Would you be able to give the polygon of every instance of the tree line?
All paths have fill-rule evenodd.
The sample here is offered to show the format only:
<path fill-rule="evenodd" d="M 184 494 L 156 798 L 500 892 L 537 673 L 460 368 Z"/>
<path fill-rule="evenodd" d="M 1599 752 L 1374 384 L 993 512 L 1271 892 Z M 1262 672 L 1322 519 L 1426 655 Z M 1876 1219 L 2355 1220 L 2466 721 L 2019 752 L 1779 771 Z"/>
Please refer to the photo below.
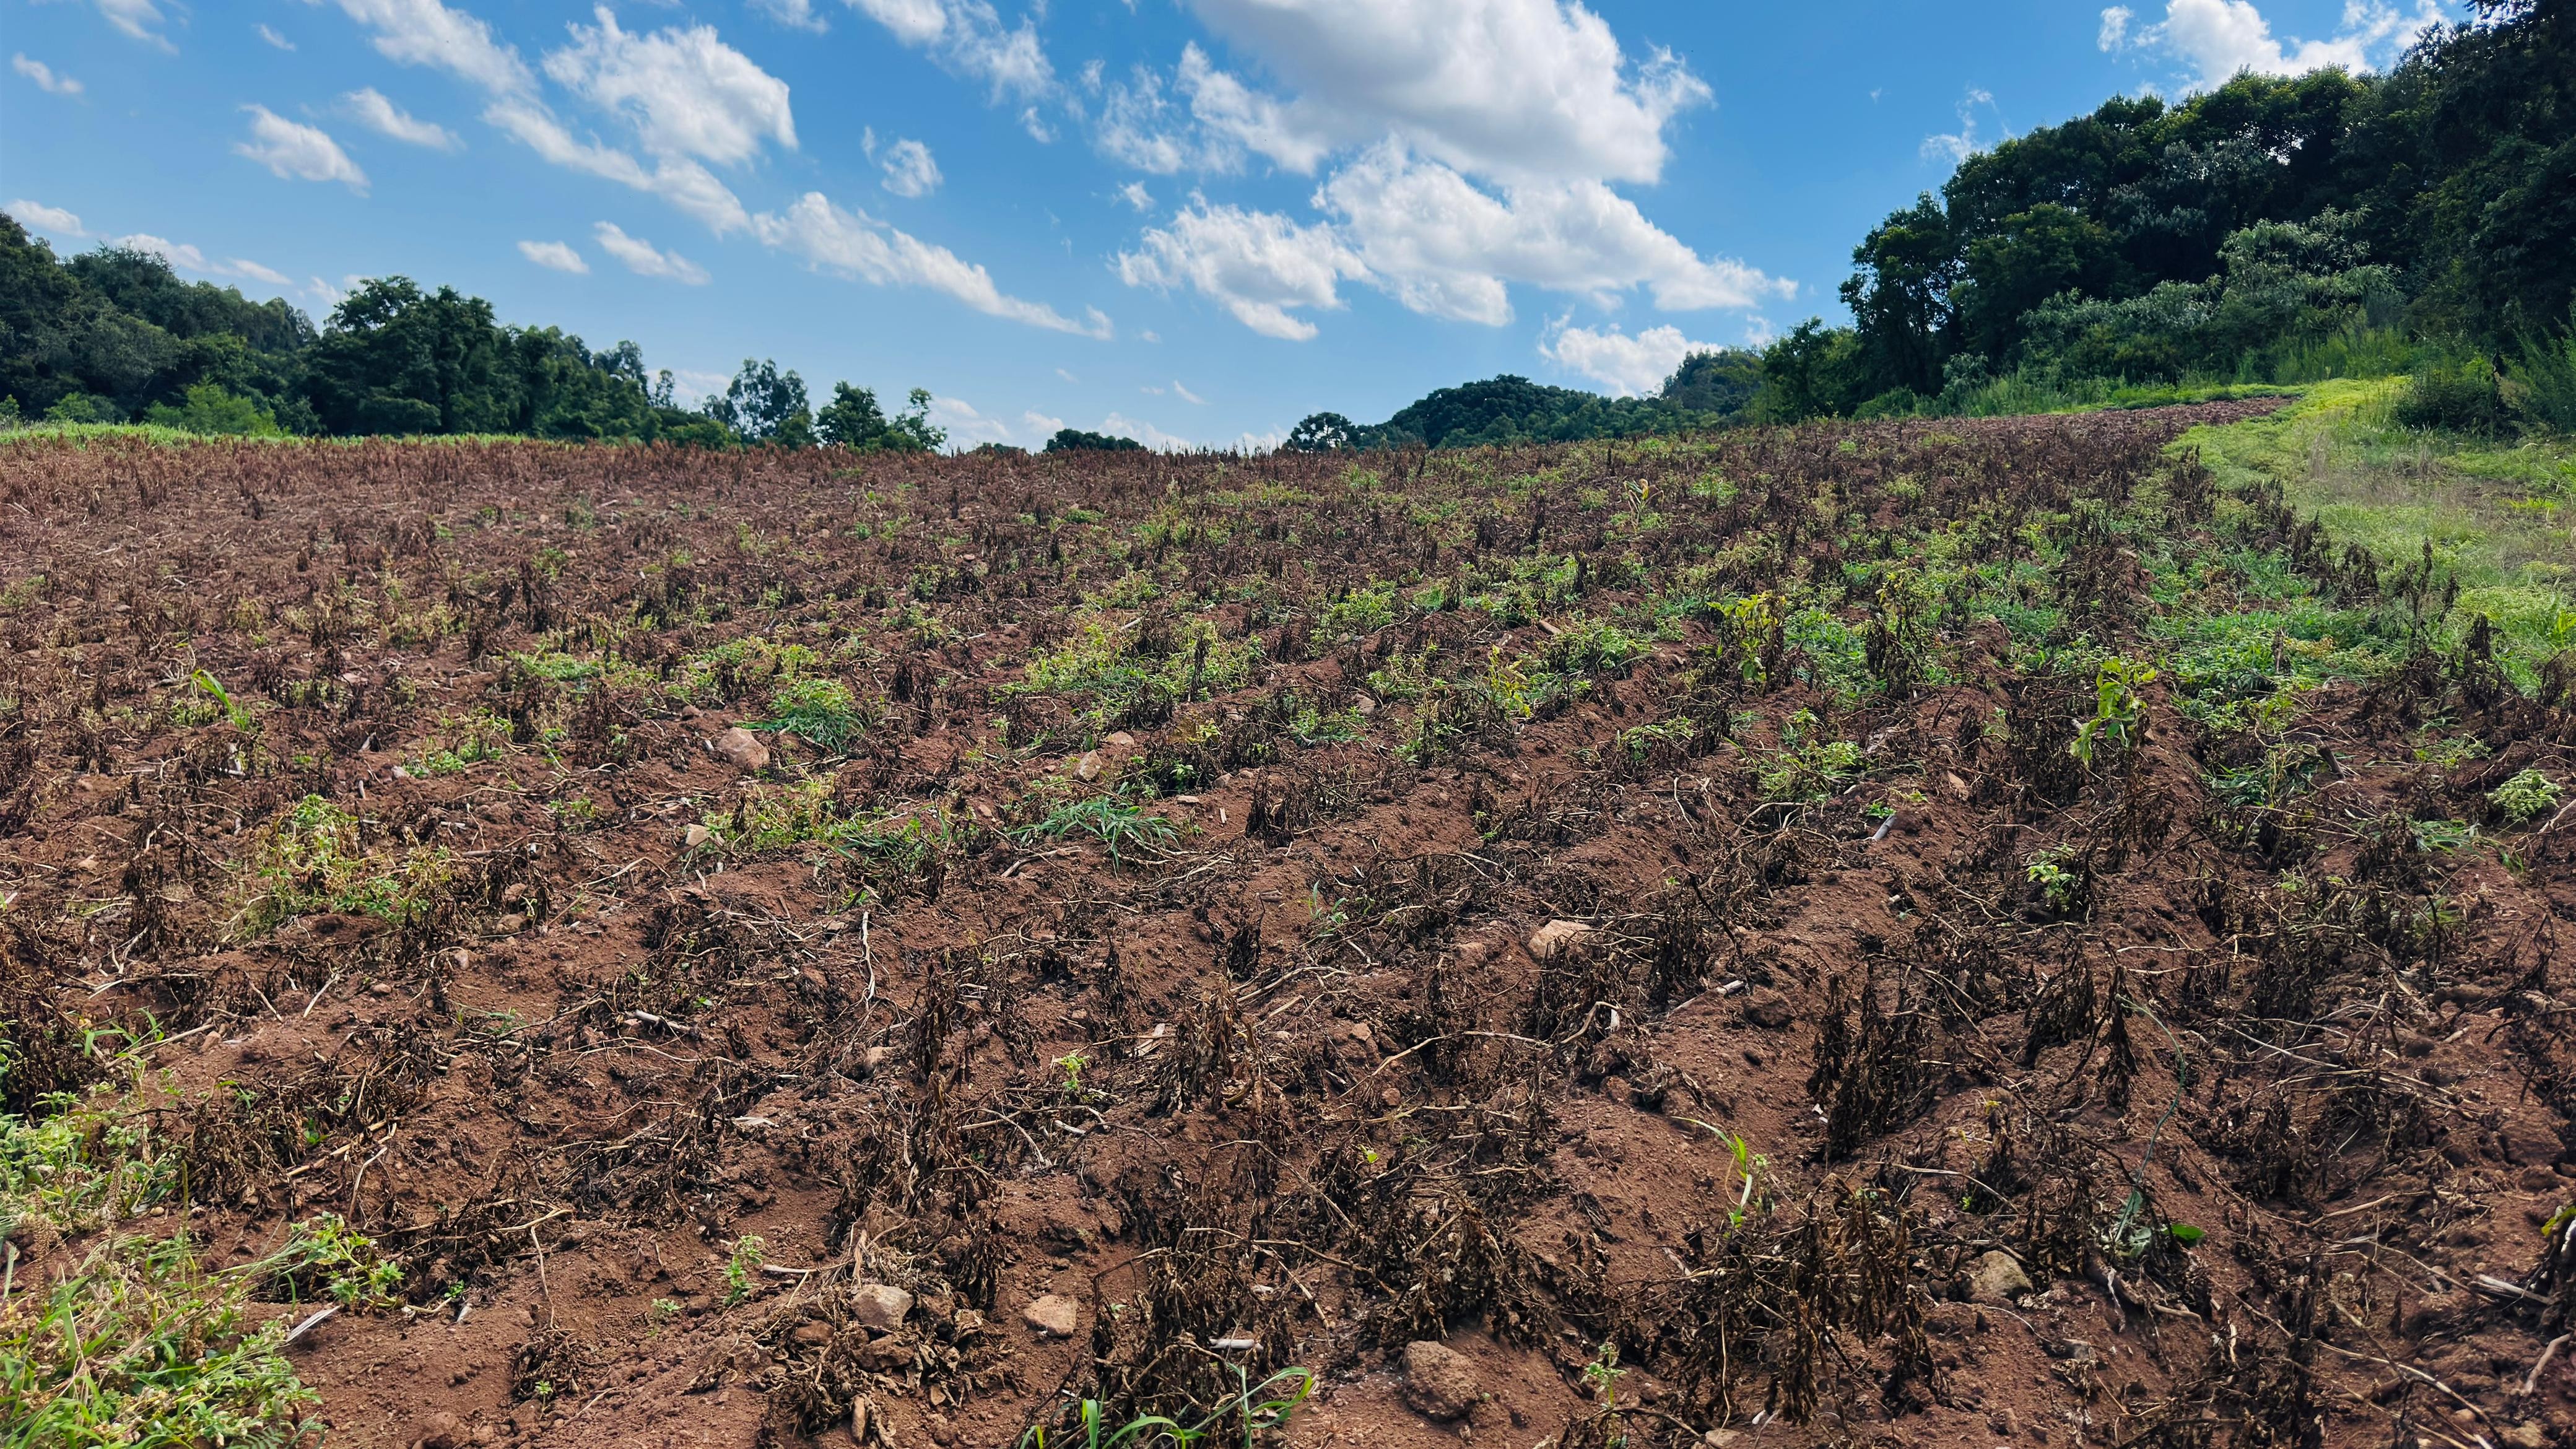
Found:
<path fill-rule="evenodd" d="M 254 303 L 234 288 L 183 280 L 157 255 L 109 244 L 63 261 L 12 218 L 0 213 L 0 421 L 147 422 L 210 434 L 327 436 L 498 434 L 708 446 L 825 444 L 869 451 L 926 451 L 944 446 L 947 433 L 929 419 L 930 394 L 914 388 L 901 411 L 889 415 L 872 390 L 841 382 L 818 410 L 798 373 L 748 358 L 725 391 L 692 408 L 678 405 L 672 372 L 648 373 L 639 347 L 629 340 L 598 352 L 561 328 L 504 326 L 488 301 L 399 276 L 367 280 L 335 305 L 321 327 L 282 299 Z"/>
<path fill-rule="evenodd" d="M 2243 76 L 2179 103 L 2128 97 L 1966 158 L 1940 190 L 1892 213 L 1861 240 L 1840 293 L 1853 318 L 1846 326 L 1811 317 L 1762 349 L 1692 355 L 1652 398 L 1611 399 L 1508 377 L 1437 391 L 1373 427 L 1325 412 L 1304 419 L 1287 446 L 1315 450 L 1620 436 L 1737 422 L 2014 411 L 2157 395 L 2159 385 L 2306 382 L 2328 377 L 2412 374 L 2400 421 L 2475 431 L 2576 426 L 2576 0 L 2471 0 L 2472 20 L 2431 33 L 2385 75 Z"/>

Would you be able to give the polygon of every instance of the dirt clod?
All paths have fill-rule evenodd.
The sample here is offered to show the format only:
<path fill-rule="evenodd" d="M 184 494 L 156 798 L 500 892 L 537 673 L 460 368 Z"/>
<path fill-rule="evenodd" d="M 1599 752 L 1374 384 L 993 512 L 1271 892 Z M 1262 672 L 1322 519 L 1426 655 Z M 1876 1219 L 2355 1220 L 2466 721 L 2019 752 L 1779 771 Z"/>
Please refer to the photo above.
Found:
<path fill-rule="evenodd" d="M 1528 946 L 1531 956 L 1544 961 L 1553 959 L 1574 947 L 1593 932 L 1594 927 L 1584 922 L 1565 919 L 1553 919 L 1542 926 L 1529 937 Z"/>
<path fill-rule="evenodd" d="M 1405 1401 L 1427 1417 L 1445 1422 L 1465 1417 L 1483 1396 L 1483 1389 L 1473 1361 L 1437 1341 L 1419 1340 L 1408 1343 L 1402 1353 Z"/>
<path fill-rule="evenodd" d="M 1049 1294 L 1037 1298 L 1023 1310 L 1023 1320 L 1032 1328 L 1052 1338 L 1069 1338 L 1076 1332 L 1079 1322 L 1079 1307 L 1072 1298 L 1061 1295 Z"/>

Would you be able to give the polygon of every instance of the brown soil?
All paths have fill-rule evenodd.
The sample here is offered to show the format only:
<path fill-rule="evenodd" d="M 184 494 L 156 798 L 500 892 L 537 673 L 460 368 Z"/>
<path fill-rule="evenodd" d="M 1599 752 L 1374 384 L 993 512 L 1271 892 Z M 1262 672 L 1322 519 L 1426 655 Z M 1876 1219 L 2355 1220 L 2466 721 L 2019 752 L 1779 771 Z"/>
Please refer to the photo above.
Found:
<path fill-rule="evenodd" d="M 290 1349 L 339 1445 L 844 1445 L 863 1405 L 871 1444 L 1003 1446 L 1086 1392 L 1126 1408 L 1216 1403 L 1237 1364 L 1321 1372 L 1287 1444 L 1761 1444 L 2576 1445 L 2576 1353 L 2521 1390 L 2576 1298 L 2576 1249 L 2547 1265 L 2542 1224 L 2568 1200 L 2570 831 L 2493 820 L 2487 793 L 2525 766 L 2568 780 L 2576 713 L 2496 687 L 2468 653 L 2307 695 L 2294 727 L 2248 744 L 2188 724 L 2158 682 L 2136 748 L 2088 771 L 2063 749 L 2093 682 L 2038 675 L 1995 623 L 1918 622 L 1939 674 L 1897 666 L 1841 707 L 1793 638 L 1694 612 L 1635 662 L 1560 659 L 1564 639 L 1698 570 L 1711 596 L 1750 594 L 1866 561 L 1869 539 L 2000 517 L 1995 540 L 2157 478 L 2182 531 L 2216 528 L 2197 466 L 2159 453 L 2182 428 L 2261 406 L 1730 436 L 1698 456 L 1620 445 L 1371 459 L 1372 488 L 1330 458 L 893 460 L 481 446 L 0 449 L 0 589 L 43 575 L 0 632 L 0 1005 L 16 1053 L 8 1109 L 97 1075 L 84 1027 L 156 1019 L 175 1100 L 152 1111 L 189 1168 L 191 1226 L 217 1264 L 253 1260 L 317 1210 L 340 1212 L 400 1257 L 405 1307 L 329 1321 Z M 345 809 L 382 867 L 442 850 L 437 882 L 390 909 L 247 915 L 278 820 L 309 794 Z M 1101 719 L 1083 692 L 1013 693 L 1032 657 L 1079 641 L 1085 596 L 1122 657 L 1160 668 L 1210 620 L 1212 651 L 1261 646 L 1240 687 L 1138 693 Z M 743 637 L 806 645 L 873 720 L 837 747 L 776 731 L 756 773 L 713 752 L 722 731 L 769 715 L 772 680 L 707 652 Z M 1518 716 L 1462 689 L 1407 701 L 1367 680 L 1435 642 L 1435 674 L 1530 656 L 1591 680 Z M 2101 637 L 2129 637 L 2151 612 L 2132 553 L 2076 546 L 2052 588 Z M 1120 848 L 1027 828 L 1117 783 L 1179 835 Z M 1399 1371 L 1405 1344 L 1428 1337 L 1468 1356 L 1482 1400 L 1455 1423 L 1425 1417 Z M 1578 569 L 1538 581 L 1528 622 L 1414 604 L 1419 585 L 1500 578 L 1515 559 Z M 1808 803 L 1767 802 L 1759 780 L 1799 728 L 1863 752 Z M 2256 503 L 2253 540 L 2351 593 L 2402 591 Z M 2304 744 L 2313 789 L 2246 809 L 2212 796 L 2211 772 Z M 919 839 L 764 840 L 760 814 L 803 789 L 817 819 L 917 821 Z M 1324 610 L 1371 579 L 1401 579 L 1391 617 L 1336 638 Z M 2508 849 L 2421 850 L 2403 821 L 2481 821 Z M 259 710 L 253 731 L 189 715 L 198 668 Z M 1359 739 L 1301 746 L 1299 712 L 1365 708 Z M 2414 758 L 2432 719 L 2488 752 L 2450 768 Z M 915 1295 L 890 1333 L 864 1327 L 863 1281 Z M 1036 1332 L 1023 1310 L 1050 1293 L 1079 1307 L 1071 1338 Z M 2026 865 L 2053 845 L 2081 884 L 2051 900 Z M 1995 1251 L 2018 1263 L 2028 1291 L 1978 1302 Z M 1583 1369 L 1617 1344 L 1616 1415 Z M 1726 1140 L 1764 1159 L 1749 1193 Z M 483 708 L 501 736 L 459 751 Z"/>

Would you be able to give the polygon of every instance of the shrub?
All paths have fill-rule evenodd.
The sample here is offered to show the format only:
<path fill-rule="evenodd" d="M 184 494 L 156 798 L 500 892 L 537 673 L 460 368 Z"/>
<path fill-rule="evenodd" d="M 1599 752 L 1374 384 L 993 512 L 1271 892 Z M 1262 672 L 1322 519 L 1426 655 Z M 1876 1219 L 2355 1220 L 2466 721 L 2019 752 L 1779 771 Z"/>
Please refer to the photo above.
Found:
<path fill-rule="evenodd" d="M 2506 361 L 2506 405 L 2527 424 L 2565 436 L 2576 436 L 2576 308 L 2571 308 L 2569 331 L 2556 338 L 2526 335 L 2520 342 L 2520 357 Z"/>
<path fill-rule="evenodd" d="M 2437 361 L 2420 368 L 2394 407 L 2393 420 L 2401 427 L 2483 435 L 2496 433 L 2508 422 L 2495 370 L 2483 357 L 2474 357 L 2454 362 Z"/>

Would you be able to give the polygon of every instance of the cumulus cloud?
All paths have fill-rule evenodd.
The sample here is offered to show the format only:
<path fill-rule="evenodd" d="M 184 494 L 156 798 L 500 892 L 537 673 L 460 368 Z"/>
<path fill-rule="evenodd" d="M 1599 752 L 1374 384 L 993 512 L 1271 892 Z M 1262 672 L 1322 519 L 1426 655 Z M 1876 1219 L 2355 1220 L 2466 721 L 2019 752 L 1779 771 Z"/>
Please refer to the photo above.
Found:
<path fill-rule="evenodd" d="M 995 101 L 1009 97 L 1025 102 L 1045 96 L 1054 88 L 1054 72 L 1030 20 L 1024 18 L 1017 28 L 1004 27 L 995 8 L 984 0 L 845 0 L 851 6 L 883 26 L 902 43 L 931 54 L 948 68 L 986 83 Z"/>
<path fill-rule="evenodd" d="M 649 169 L 626 151 L 578 139 L 546 108 L 536 103 L 504 99 L 487 108 L 484 119 L 526 145 L 550 163 L 606 179 L 661 198 L 721 235 L 748 225 L 748 215 L 739 198 L 701 163 L 686 158 L 660 157 Z"/>
<path fill-rule="evenodd" d="M 352 117 L 376 132 L 403 143 L 445 151 L 461 150 L 462 141 L 445 127 L 413 117 L 371 86 L 342 96 L 342 108 Z"/>
<path fill-rule="evenodd" d="M 1154 209 L 1155 203 L 1150 191 L 1139 181 L 1129 181 L 1117 191 L 1117 197 L 1140 213 L 1149 213 Z"/>
<path fill-rule="evenodd" d="M 57 235 L 78 238 L 87 235 L 78 216 L 67 210 L 24 199 L 7 202 L 5 210 L 23 225 Z"/>
<path fill-rule="evenodd" d="M 967 262 L 945 247 L 927 243 L 865 214 L 836 206 L 819 192 L 808 192 L 783 213 L 762 213 L 751 218 L 752 231 L 766 244 L 802 258 L 811 266 L 877 285 L 918 286 L 941 292 L 983 313 L 1055 331 L 1105 338 L 1111 332 L 1108 318 L 1094 308 L 1079 322 L 1044 304 L 1011 297 L 1000 290 L 982 265 Z"/>
<path fill-rule="evenodd" d="M 2099 15 L 2100 25 L 2097 34 L 2097 47 L 2104 52 L 2114 52 L 2125 43 L 2129 25 L 2135 13 L 2125 6 L 2111 6 L 2103 9 Z"/>
<path fill-rule="evenodd" d="M 252 117 L 252 137 L 234 145 L 235 152 L 261 164 L 281 178 L 342 183 L 363 194 L 369 184 L 364 173 L 328 134 L 318 128 L 285 119 L 259 105 L 243 107 Z"/>
<path fill-rule="evenodd" d="M 439 0 L 336 0 L 337 6 L 353 20 L 374 33 L 373 48 L 395 63 L 436 68 L 494 94 L 522 94 L 533 89 L 534 77 L 514 49 L 495 39 L 487 22 L 446 5 Z"/>
<path fill-rule="evenodd" d="M 1239 140 L 1293 170 L 1311 170 L 1327 143 L 1361 143 L 1392 133 L 1423 154 L 1476 174 L 1656 181 L 1669 154 L 1663 131 L 1671 116 L 1710 100 L 1710 90 L 1667 50 L 1632 61 L 1601 17 L 1567 0 L 1193 0 L 1193 7 L 1214 30 L 1261 61 L 1296 93 L 1293 102 L 1271 101 L 1236 80 L 1184 55 L 1183 83 L 1212 113 L 1231 117 Z"/>
<path fill-rule="evenodd" d="M 1317 203 L 1341 218 L 1370 280 L 1415 312 L 1500 326 L 1512 317 L 1506 284 L 1517 281 L 1614 305 L 1621 292 L 1642 286 L 1667 310 L 1750 307 L 1766 296 L 1789 296 L 1794 287 L 1732 260 L 1705 258 L 1646 219 L 1636 206 L 1598 180 L 1534 181 L 1489 194 L 1449 167 L 1411 155 L 1392 141 L 1373 149 L 1324 184 Z"/>
<path fill-rule="evenodd" d="M 754 0 L 754 7 L 781 25 L 815 34 L 825 33 L 828 28 L 826 22 L 813 11 L 812 0 Z"/>
<path fill-rule="evenodd" d="M 84 87 L 78 80 L 56 72 L 43 62 L 19 53 L 12 56 L 11 67 L 16 73 L 28 79 L 41 90 L 50 94 L 76 97 L 83 93 Z"/>
<path fill-rule="evenodd" d="M 590 271 L 587 262 L 575 248 L 561 241 L 546 241 L 520 240 L 516 245 L 521 254 L 532 263 L 548 269 L 571 274 L 586 274 Z"/>
<path fill-rule="evenodd" d="M 1567 371 L 1605 385 L 1616 396 L 1648 395 L 1656 392 L 1689 353 L 1717 350 L 1717 344 L 1688 340 L 1678 327 L 1667 324 L 1627 335 L 1614 325 L 1603 329 L 1575 327 L 1559 321 L 1540 342 L 1540 354 Z"/>
<path fill-rule="evenodd" d="M 877 161 L 884 174 L 881 184 L 888 192 L 905 198 L 918 198 L 939 187 L 943 177 L 928 147 L 918 140 L 898 139 L 880 150 L 871 131 L 864 142 L 867 153 Z"/>
<path fill-rule="evenodd" d="M 1105 154 L 1150 174 L 1229 172 L 1256 156 L 1287 172 L 1325 175 L 1310 201 L 1326 218 L 1317 224 L 1199 202 L 1167 226 L 1147 230 L 1117 266 L 1131 286 L 1192 287 L 1265 335 L 1303 340 L 1316 328 L 1299 310 L 1338 306 L 1337 283 L 1363 280 L 1423 314 L 1499 326 L 1511 318 L 1510 286 L 1518 282 L 1607 302 L 1640 287 L 1666 308 L 1744 307 L 1792 288 L 1735 261 L 1706 257 L 1649 221 L 1613 185 L 1657 182 L 1671 154 L 1665 131 L 1678 114 L 1710 101 L 1709 89 L 1667 50 L 1629 56 L 1601 18 L 1572 0 L 1190 0 L 1199 15 L 1285 87 L 1275 95 L 1219 67 L 1196 43 L 1186 46 L 1167 84 L 1150 70 L 1116 84 L 1088 77 L 1100 98 L 1093 138 Z"/>
<path fill-rule="evenodd" d="M 255 32 L 263 42 L 278 50 L 291 52 L 297 49 L 293 43 L 271 26 L 265 23 L 259 23 L 254 26 Z"/>
<path fill-rule="evenodd" d="M 630 123 L 647 149 L 659 155 L 691 157 L 722 165 L 738 164 L 754 156 L 766 140 L 794 150 L 796 143 L 787 86 L 723 42 L 707 26 L 665 29 L 647 36 L 622 31 L 610 9 L 595 9 L 596 27 L 572 26 L 573 43 L 544 57 L 545 73 L 570 90 Z"/>
<path fill-rule="evenodd" d="M 597 244 L 633 272 L 643 276 L 670 279 L 689 285 L 705 285 L 711 278 L 703 268 L 674 252 L 661 251 L 645 239 L 631 236 L 613 223 L 603 221 L 597 224 L 594 235 Z"/>
<path fill-rule="evenodd" d="M 1137 250 L 1120 254 L 1114 262 L 1119 275 L 1129 286 L 1193 290 L 1222 306 L 1239 321 L 1259 334 L 1299 342 L 1316 336 L 1317 327 L 1292 309 L 1336 309 L 1342 306 L 1337 283 L 1369 276 L 1367 266 L 1329 225 L 1303 225 L 1283 215 L 1209 203 L 1196 196 L 1166 227 L 1147 229 Z"/>
<path fill-rule="evenodd" d="M 2362 71 L 2391 63 L 2425 33 L 2445 23 L 2439 0 L 2416 0 L 2412 11 L 2402 11 L 2390 0 L 2345 0 L 2338 32 L 2323 39 L 2278 38 L 2252 0 L 2168 0 L 2165 17 L 2160 23 L 2131 32 L 2131 14 L 2122 6 L 2103 11 L 2100 39 L 2106 50 L 2126 45 L 2168 55 L 2190 66 L 2197 84 L 2214 88 L 2242 71 L 2271 75 L 2296 75 L 2330 66 Z"/>

